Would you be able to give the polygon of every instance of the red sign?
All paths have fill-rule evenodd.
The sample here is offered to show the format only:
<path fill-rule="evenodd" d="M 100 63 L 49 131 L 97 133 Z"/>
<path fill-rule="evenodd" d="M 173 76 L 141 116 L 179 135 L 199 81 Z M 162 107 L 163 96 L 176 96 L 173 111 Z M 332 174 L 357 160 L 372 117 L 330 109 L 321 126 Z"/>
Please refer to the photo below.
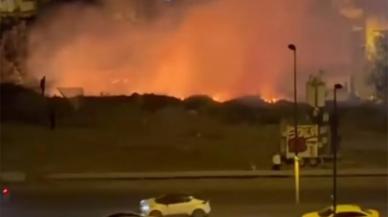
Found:
<path fill-rule="evenodd" d="M 306 139 L 302 137 L 298 137 L 297 140 L 297 142 L 295 142 L 295 138 L 290 138 L 288 141 L 288 146 L 289 152 L 298 152 L 296 153 L 305 152 L 307 150 L 306 141 Z"/>

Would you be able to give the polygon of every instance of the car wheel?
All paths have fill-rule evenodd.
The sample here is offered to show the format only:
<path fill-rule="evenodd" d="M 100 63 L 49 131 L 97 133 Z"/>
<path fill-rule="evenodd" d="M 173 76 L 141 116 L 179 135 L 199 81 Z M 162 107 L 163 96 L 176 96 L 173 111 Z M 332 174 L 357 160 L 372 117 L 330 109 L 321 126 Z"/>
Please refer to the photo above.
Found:
<path fill-rule="evenodd" d="M 154 217 L 162 217 L 163 216 L 161 212 L 157 210 L 154 210 L 150 212 L 149 215 L 149 216 Z"/>
<path fill-rule="evenodd" d="M 201 209 L 197 209 L 193 211 L 192 216 L 193 217 L 206 217 L 206 213 Z"/>

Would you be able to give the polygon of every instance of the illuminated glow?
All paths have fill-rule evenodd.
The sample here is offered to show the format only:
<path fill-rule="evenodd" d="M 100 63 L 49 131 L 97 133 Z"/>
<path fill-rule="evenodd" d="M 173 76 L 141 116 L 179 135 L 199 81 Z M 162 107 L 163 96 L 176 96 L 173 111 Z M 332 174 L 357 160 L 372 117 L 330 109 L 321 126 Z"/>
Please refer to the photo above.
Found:
<path fill-rule="evenodd" d="M 352 0 L 332 0 L 332 3 L 341 15 L 349 19 L 358 19 L 362 17 L 365 13 L 363 9 L 357 6 L 357 4 Z"/>
<path fill-rule="evenodd" d="M 9 189 L 7 188 L 3 188 L 2 190 L 2 194 L 5 195 L 9 193 Z"/>
<path fill-rule="evenodd" d="M 221 94 L 215 94 L 211 96 L 212 99 L 217 102 L 223 102 L 229 99 L 229 97 Z"/>
<path fill-rule="evenodd" d="M 379 36 L 379 31 L 383 30 L 388 31 L 388 20 L 379 19 L 378 17 L 371 17 L 367 19 L 366 28 L 365 35 L 366 33 L 366 54 L 368 59 L 370 60 L 375 55 L 376 51 L 375 41 L 377 36 Z"/>
<path fill-rule="evenodd" d="M 277 98 L 263 98 L 263 100 L 267 103 L 272 104 L 276 103 L 279 99 Z"/>
<path fill-rule="evenodd" d="M 140 93 L 150 93 L 171 95 L 180 98 L 185 98 L 192 95 L 208 95 L 218 102 L 245 95 L 259 95 L 277 99 L 289 95 L 292 89 L 290 83 L 292 66 L 290 53 L 286 46 L 293 40 L 303 52 L 300 53 L 300 73 L 324 66 L 336 66 L 345 64 L 351 55 L 346 46 L 348 33 L 341 22 L 335 22 L 335 16 L 320 15 L 311 11 L 314 5 L 312 0 L 280 1 L 258 1 L 246 0 L 242 1 L 230 0 L 214 1 L 189 7 L 178 17 L 167 13 L 153 22 L 136 22 L 125 19 L 115 19 L 112 14 L 121 14 L 125 16 L 124 12 L 114 13 L 117 8 L 122 10 L 132 6 L 125 0 L 104 0 L 101 7 L 92 7 L 70 4 L 59 9 L 44 20 L 40 19 L 31 31 L 28 44 L 29 54 L 27 65 L 28 70 L 35 79 L 46 75 L 49 84 L 48 91 L 55 92 L 57 87 L 82 87 L 87 95 L 110 95 Z M 270 102 L 277 101 L 270 98 Z"/>
<path fill-rule="evenodd" d="M 150 208 L 148 205 L 142 205 L 141 208 L 142 212 L 148 212 Z"/>

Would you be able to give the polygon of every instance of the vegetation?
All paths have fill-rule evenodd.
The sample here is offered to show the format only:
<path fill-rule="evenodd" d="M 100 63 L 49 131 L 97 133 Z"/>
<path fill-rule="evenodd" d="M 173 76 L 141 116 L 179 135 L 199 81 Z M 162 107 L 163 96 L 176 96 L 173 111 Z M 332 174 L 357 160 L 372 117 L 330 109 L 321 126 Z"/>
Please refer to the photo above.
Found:
<path fill-rule="evenodd" d="M 79 106 L 74 107 L 74 99 L 54 98 L 44 98 L 33 91 L 10 84 L 2 84 L 1 89 L 1 141 L 3 152 L 5 169 L 46 172 L 55 171 L 152 171 L 228 169 L 250 169 L 253 164 L 259 169 L 268 169 L 271 165 L 271 155 L 279 151 L 279 123 L 281 119 L 292 117 L 292 104 L 284 101 L 273 104 L 267 104 L 251 97 L 232 100 L 224 103 L 218 103 L 205 96 L 194 96 L 182 101 L 172 97 L 153 95 L 144 95 L 134 94 L 130 96 L 104 97 L 84 97 L 77 102 Z M 353 151 L 342 151 L 348 159 L 361 159 L 369 157 L 362 154 L 362 149 L 371 148 L 368 152 L 376 154 L 373 160 L 369 159 L 362 162 L 382 167 L 386 155 L 385 134 L 385 125 L 380 117 L 382 113 L 375 105 L 367 104 L 355 107 L 351 106 L 341 106 L 341 131 L 343 138 L 342 148 Z M 54 131 L 50 127 L 50 110 L 55 109 L 56 125 Z M 301 106 L 301 111 L 308 111 L 308 106 Z"/>

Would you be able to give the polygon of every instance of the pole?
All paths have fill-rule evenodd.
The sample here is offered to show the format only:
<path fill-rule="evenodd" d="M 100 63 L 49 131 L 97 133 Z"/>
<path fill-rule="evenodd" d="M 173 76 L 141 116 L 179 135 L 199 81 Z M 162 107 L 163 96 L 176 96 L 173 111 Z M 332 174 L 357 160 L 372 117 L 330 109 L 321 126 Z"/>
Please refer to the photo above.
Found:
<path fill-rule="evenodd" d="M 298 144 L 298 120 L 297 95 L 297 62 L 296 49 L 293 50 L 294 58 L 294 85 L 294 126 L 295 138 L 294 143 L 295 157 L 294 161 L 295 169 L 295 198 L 296 204 L 300 204 L 300 182 L 299 175 L 300 177 L 299 171 Z"/>
<path fill-rule="evenodd" d="M 384 78 L 385 77 L 385 86 L 384 97 L 383 95 L 384 99 L 384 107 L 385 111 L 388 111 L 388 74 L 386 71 Z M 387 125 L 388 121 L 388 112 L 386 112 L 385 115 L 385 122 Z"/>
<path fill-rule="evenodd" d="M 295 140 L 294 146 L 295 150 L 295 154 L 297 157 L 298 153 L 298 132 L 298 115 L 297 98 L 297 64 L 296 47 L 293 51 L 294 57 L 294 83 L 293 81 L 294 85 L 294 122 Z"/>
<path fill-rule="evenodd" d="M 5 66 L 4 68 L 5 62 L 5 34 L 7 34 L 7 28 L 4 23 L 0 22 L 0 79 L 3 80 L 5 79 Z M 0 143 L 0 180 L 1 178 L 3 166 L 2 164 L 3 162 L 3 146 L 1 142 Z M 0 105 L 0 112 L 2 108 Z M 2 29 L 4 26 L 5 30 Z M 1 104 L 2 104 L 1 100 L 0 103 Z M 2 94 L 1 92 L 0 94 Z"/>
<path fill-rule="evenodd" d="M 295 199 L 297 206 L 300 202 L 300 172 L 299 159 L 297 155 L 295 155 L 294 158 L 294 168 L 295 184 Z"/>
<path fill-rule="evenodd" d="M 334 95 L 333 122 L 333 133 L 334 131 L 333 138 L 333 142 L 332 140 L 333 148 L 333 208 L 334 214 L 336 213 L 337 201 L 337 188 L 336 184 L 337 184 L 336 180 L 337 174 L 337 132 L 337 96 L 336 98 L 337 93 L 337 89 L 335 87 L 334 89 Z"/>
<path fill-rule="evenodd" d="M 297 58 L 296 47 L 294 44 L 290 44 L 289 43 L 288 48 L 293 51 L 293 85 L 294 105 L 294 134 L 295 132 L 294 141 L 294 150 L 295 154 L 294 159 L 294 166 L 295 186 L 295 198 L 296 204 L 300 204 L 300 181 L 299 176 L 300 176 L 299 172 L 299 168 L 298 147 L 299 149 L 298 142 L 298 117 L 297 96 Z"/>
<path fill-rule="evenodd" d="M 337 90 L 342 88 L 342 85 L 338 84 L 335 84 L 334 88 L 333 105 L 333 120 L 332 131 L 333 137 L 332 141 L 333 159 L 333 194 L 333 199 L 332 197 L 333 203 L 333 210 L 334 214 L 336 213 L 337 203 L 337 157 L 338 137 L 338 121 L 337 100 Z"/>

